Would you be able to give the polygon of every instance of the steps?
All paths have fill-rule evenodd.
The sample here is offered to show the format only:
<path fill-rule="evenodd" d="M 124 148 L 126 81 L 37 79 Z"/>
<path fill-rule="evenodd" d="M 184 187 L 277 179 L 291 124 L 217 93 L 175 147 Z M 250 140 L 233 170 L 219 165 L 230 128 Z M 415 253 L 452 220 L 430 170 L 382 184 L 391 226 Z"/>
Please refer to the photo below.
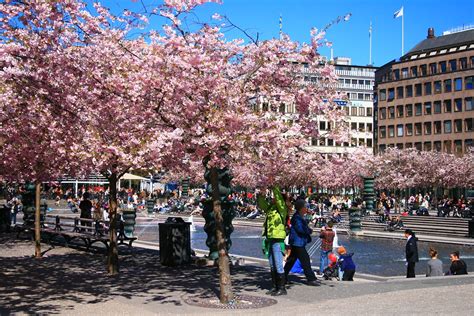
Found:
<path fill-rule="evenodd" d="M 447 218 L 432 216 L 403 216 L 401 218 L 406 229 L 412 229 L 415 233 L 427 235 L 453 237 L 467 237 L 468 233 L 468 225 L 469 219 L 459 218 Z M 385 231 L 387 224 L 374 222 L 374 219 L 379 218 L 376 216 L 362 218 L 362 230 L 379 231 Z"/>

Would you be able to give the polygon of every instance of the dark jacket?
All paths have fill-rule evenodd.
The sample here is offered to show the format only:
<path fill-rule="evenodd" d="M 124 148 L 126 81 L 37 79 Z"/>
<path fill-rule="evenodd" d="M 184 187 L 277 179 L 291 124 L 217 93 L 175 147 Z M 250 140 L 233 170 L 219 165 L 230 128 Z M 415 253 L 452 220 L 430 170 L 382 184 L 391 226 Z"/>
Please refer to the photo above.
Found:
<path fill-rule="evenodd" d="M 453 261 L 450 267 L 450 274 L 453 275 L 461 275 L 468 274 L 467 270 L 467 266 L 465 262 L 462 260 L 455 260 L 457 261 Z"/>
<path fill-rule="evenodd" d="M 417 238 L 413 236 L 407 241 L 406 246 L 406 261 L 412 263 L 418 262 L 419 260 L 417 244 Z"/>
<path fill-rule="evenodd" d="M 292 246 L 301 247 L 305 247 L 307 243 L 311 242 L 311 236 L 312 230 L 308 227 L 308 223 L 306 221 L 299 213 L 300 212 L 295 212 L 291 220 L 291 226 L 289 238 L 289 244 Z"/>
<path fill-rule="evenodd" d="M 356 267 L 356 266 L 352 259 L 353 253 L 348 254 L 340 255 L 339 260 L 341 271 L 355 271 Z"/>

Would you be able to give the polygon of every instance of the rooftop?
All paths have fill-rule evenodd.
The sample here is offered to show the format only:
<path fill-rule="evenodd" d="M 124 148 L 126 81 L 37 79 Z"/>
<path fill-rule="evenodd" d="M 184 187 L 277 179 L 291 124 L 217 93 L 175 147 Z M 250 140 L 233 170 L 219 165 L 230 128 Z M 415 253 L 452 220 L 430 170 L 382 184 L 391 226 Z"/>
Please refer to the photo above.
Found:
<path fill-rule="evenodd" d="M 450 34 L 439 36 L 437 37 L 427 38 L 419 43 L 409 51 L 406 55 L 410 55 L 416 53 L 425 52 L 439 48 L 451 47 L 466 43 L 474 43 L 474 29 L 469 29 L 471 30 L 467 30 Z"/>

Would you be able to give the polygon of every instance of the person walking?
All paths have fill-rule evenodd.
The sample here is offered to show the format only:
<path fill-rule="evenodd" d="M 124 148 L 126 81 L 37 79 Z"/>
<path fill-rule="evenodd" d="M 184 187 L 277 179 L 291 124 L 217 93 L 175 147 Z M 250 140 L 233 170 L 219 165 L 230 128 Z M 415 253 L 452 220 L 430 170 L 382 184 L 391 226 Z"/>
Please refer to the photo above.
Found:
<path fill-rule="evenodd" d="M 295 207 L 296 211 L 291 220 L 291 225 L 289 237 L 289 242 L 291 249 L 291 251 L 284 267 L 285 279 L 286 279 L 297 259 L 299 260 L 302 268 L 307 279 L 307 285 L 316 286 L 318 285 L 316 277 L 311 267 L 310 259 L 306 249 L 306 244 L 311 242 L 312 229 L 309 228 L 308 223 L 305 219 L 308 211 L 305 200 L 300 199 L 295 202 Z"/>
<path fill-rule="evenodd" d="M 432 248 L 429 249 L 429 254 L 431 258 L 428 262 L 427 264 L 427 268 L 426 277 L 437 276 L 442 276 L 443 274 L 443 265 L 442 261 L 438 258 L 438 254 L 436 250 Z"/>
<path fill-rule="evenodd" d="M 415 278 L 415 264 L 419 261 L 417 243 L 417 239 L 414 232 L 410 229 L 406 229 L 405 232 L 405 236 L 407 239 L 406 248 L 406 252 L 407 274 L 407 278 Z"/>
<path fill-rule="evenodd" d="M 326 228 L 326 226 L 325 226 L 321 228 L 320 239 L 321 237 L 322 241 L 320 251 L 320 268 L 319 272 L 321 276 L 322 275 L 324 270 L 328 265 L 328 256 L 331 251 L 332 253 L 333 247 L 333 241 L 335 236 L 335 232 L 332 230 L 333 224 L 333 222 L 329 221 Z"/>
<path fill-rule="evenodd" d="M 288 211 L 286 207 L 285 201 L 279 189 L 280 188 L 273 188 L 273 199 L 271 204 L 266 201 L 264 195 L 259 195 L 257 198 L 258 207 L 266 214 L 263 226 L 263 249 L 264 253 L 268 258 L 271 272 L 272 288 L 266 294 L 274 296 L 286 295 L 287 294 L 285 286 L 285 275 L 283 263 L 283 255 L 285 251 L 285 246 L 284 241 L 287 235 L 286 225 L 287 221 Z"/>

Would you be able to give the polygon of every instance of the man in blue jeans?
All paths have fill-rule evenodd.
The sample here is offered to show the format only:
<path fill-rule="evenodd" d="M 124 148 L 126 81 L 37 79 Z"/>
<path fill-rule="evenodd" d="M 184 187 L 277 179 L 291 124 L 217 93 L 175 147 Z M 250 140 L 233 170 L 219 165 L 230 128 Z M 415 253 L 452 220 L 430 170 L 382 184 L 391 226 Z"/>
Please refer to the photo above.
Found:
<path fill-rule="evenodd" d="M 328 257 L 329 253 L 331 253 L 333 249 L 333 242 L 335 234 L 336 233 L 332 230 L 333 224 L 334 223 L 330 221 L 327 225 L 327 227 L 322 227 L 320 235 L 322 242 L 320 250 L 320 269 L 319 274 L 323 274 L 324 269 L 328 266 Z"/>

